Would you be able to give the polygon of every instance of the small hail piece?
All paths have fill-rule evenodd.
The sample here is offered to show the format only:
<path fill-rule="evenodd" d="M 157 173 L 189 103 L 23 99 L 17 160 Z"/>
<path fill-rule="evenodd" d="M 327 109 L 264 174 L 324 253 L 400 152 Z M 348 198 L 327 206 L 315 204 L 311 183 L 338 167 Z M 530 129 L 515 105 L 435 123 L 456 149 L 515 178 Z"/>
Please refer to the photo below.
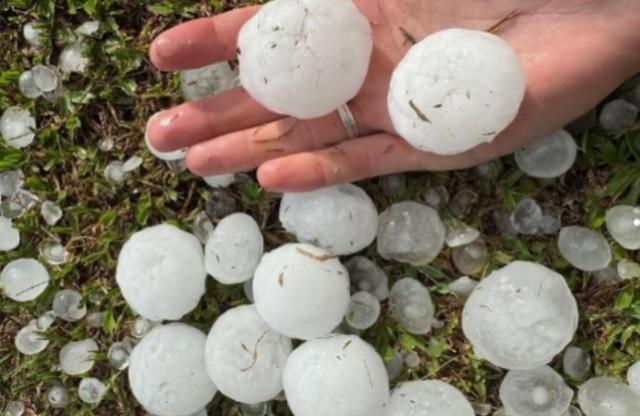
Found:
<path fill-rule="evenodd" d="M 462 273 L 469 275 L 474 275 L 480 272 L 484 267 L 487 261 L 488 251 L 486 244 L 480 237 L 469 244 L 453 248 L 452 253 L 452 260 L 457 269 Z"/>
<path fill-rule="evenodd" d="M 83 73 L 86 69 L 90 62 L 88 58 L 84 54 L 84 44 L 81 42 L 77 42 L 66 46 L 59 55 L 59 67 L 63 74 L 78 73 Z"/>
<path fill-rule="evenodd" d="M 378 212 L 373 202 L 363 189 L 351 184 L 346 184 L 303 193 L 285 193 L 280 204 L 279 218 L 284 228 L 295 235 L 299 241 L 318 245 L 337 255 L 348 255 L 359 251 L 367 247 L 375 238 L 378 225 Z"/>
<path fill-rule="evenodd" d="M 70 400 L 68 391 L 63 385 L 59 383 L 55 383 L 47 390 L 46 395 L 47 401 L 49 405 L 54 409 L 60 409 L 64 408 L 68 405 Z"/>
<path fill-rule="evenodd" d="M 463 299 L 467 299 L 471 294 L 478 284 L 479 282 L 470 278 L 467 276 L 463 276 L 448 284 L 448 288 L 450 291 Z"/>
<path fill-rule="evenodd" d="M 390 198 L 393 198 L 399 196 L 405 192 L 407 188 L 407 180 L 406 175 L 402 173 L 386 175 L 379 178 L 379 183 L 382 190 L 383 194 Z"/>
<path fill-rule="evenodd" d="M 637 395 L 631 387 L 612 378 L 606 377 L 595 377 L 582 384 L 579 389 L 578 396 L 578 402 L 582 410 L 586 416 L 636 416 L 640 414 L 640 395 Z"/>
<path fill-rule="evenodd" d="M 292 352 L 285 366 L 283 376 L 284 391 L 290 408 L 296 416 L 367 416 L 383 414 L 383 409 L 389 398 L 389 381 L 384 363 L 373 347 L 358 337 L 347 335 L 335 335 L 327 337 L 314 339 L 306 342 Z"/>
<path fill-rule="evenodd" d="M 41 215 L 47 224 L 51 226 L 55 225 L 63 216 L 63 212 L 61 208 L 50 201 L 44 201 L 41 207 Z"/>
<path fill-rule="evenodd" d="M 56 241 L 46 241 L 41 244 L 39 248 L 39 252 L 45 262 L 51 265 L 60 265 L 64 264 L 69 260 L 70 254 L 66 249 L 60 242 Z"/>
<path fill-rule="evenodd" d="M 99 32 L 98 31 L 100 27 L 100 23 L 99 21 L 91 20 L 93 21 L 88 21 L 84 22 L 76 28 L 75 32 L 79 35 L 82 36 L 91 36 L 97 32 Z"/>
<path fill-rule="evenodd" d="M 82 296 L 79 292 L 69 289 L 65 289 L 57 292 L 54 297 L 52 307 L 53 312 L 55 316 L 66 321 L 71 322 L 78 321 L 85 317 L 87 310 L 86 306 L 83 301 Z"/>
<path fill-rule="evenodd" d="M 566 385 L 562 377 L 549 366 L 543 366 L 532 369 L 526 370 L 510 370 L 500 385 L 500 397 L 507 415 L 528 416 L 564 416 L 568 410 L 574 394 L 570 387 Z"/>
<path fill-rule="evenodd" d="M 49 66 L 41 65 L 37 65 L 32 68 L 31 72 L 34 84 L 42 93 L 49 93 L 55 90 L 58 86 L 59 81 L 57 73 L 55 69 Z"/>
<path fill-rule="evenodd" d="M 388 276 L 381 268 L 368 258 L 361 256 L 355 256 L 346 261 L 344 264 L 348 271 L 351 284 L 351 294 L 361 291 L 369 292 L 380 301 L 387 299 L 389 295 L 389 291 Z"/>
<path fill-rule="evenodd" d="M 610 208 L 606 213 L 606 226 L 609 233 L 618 244 L 627 249 L 632 250 L 636 250 L 640 249 L 640 207 L 636 207 L 625 205 L 620 205 Z"/>
<path fill-rule="evenodd" d="M 574 226 L 570 226 L 562 228 L 559 234 L 557 243 L 560 252 L 565 259 L 572 265 L 580 270 L 592 272 L 604 269 L 612 262 L 612 254 L 608 242 L 602 234 L 584 227 Z"/>
<path fill-rule="evenodd" d="M 20 149 L 29 146 L 33 141 L 35 137 L 36 121 L 30 112 L 19 107 L 14 106 L 6 109 L 0 118 L 0 134 L 4 139 L 7 145 L 11 147 Z"/>
<path fill-rule="evenodd" d="M 25 177 L 23 171 L 19 169 L 11 170 L 0 171 L 0 196 L 11 197 L 15 192 L 23 187 Z"/>
<path fill-rule="evenodd" d="M 185 100 L 189 101 L 198 100 L 205 97 L 218 94 L 232 89 L 240 85 L 238 68 L 227 62 L 220 62 L 206 66 L 188 70 L 180 71 L 180 89 Z"/>
<path fill-rule="evenodd" d="M 106 393 L 108 389 L 104 383 L 98 379 L 92 377 L 88 377 L 82 379 L 79 384 L 78 391 L 78 395 L 80 400 L 86 403 L 91 404 L 98 404 Z"/>
<path fill-rule="evenodd" d="M 19 77 L 18 82 L 18 86 L 21 94 L 27 98 L 35 99 L 42 95 L 42 91 L 39 89 L 34 80 L 33 74 L 34 73 L 30 70 L 22 72 Z"/>
<path fill-rule="evenodd" d="M 229 186 L 234 183 L 235 179 L 235 174 L 222 174 L 218 175 L 215 175 L 204 177 L 203 178 L 205 182 L 209 186 L 213 188 L 225 188 Z"/>
<path fill-rule="evenodd" d="M 576 159 L 577 153 L 577 146 L 571 134 L 563 129 L 559 129 L 542 138 L 532 142 L 515 153 L 515 160 L 519 168 L 529 176 L 539 178 L 553 178 L 561 176 L 567 172 L 573 165 Z"/>
<path fill-rule="evenodd" d="M 383 416 L 473 416 L 475 415 L 472 405 L 464 395 L 456 388 L 442 381 L 436 380 L 423 380 L 402 383 L 397 387 L 393 391 L 385 412 Z"/>
<path fill-rule="evenodd" d="M 10 262 L 6 265 L 0 274 L 0 284 L 6 296 L 11 299 L 18 302 L 26 302 L 36 299 L 48 286 L 50 279 L 49 273 L 43 265 L 34 259 L 22 258 Z"/>
<path fill-rule="evenodd" d="M 360 291 L 352 295 L 345 319 L 348 325 L 357 330 L 364 330 L 373 326 L 378 319 L 381 311 L 380 301 L 375 296 L 368 292 L 364 291 Z"/>
<path fill-rule="evenodd" d="M 12 225 L 12 221 L 10 219 L 0 216 L 0 252 L 4 251 L 4 252 L 13 250 L 20 245 L 20 234 L 19 230 Z"/>
<path fill-rule="evenodd" d="M 483 143 L 489 143 L 514 120 L 518 112 L 525 93 L 526 81 L 516 53 L 504 40 L 490 33 L 472 30 L 453 28 L 434 33 L 413 46 L 393 72 L 388 97 L 388 108 L 395 131 L 417 149 L 441 155 L 459 154 Z"/>
<path fill-rule="evenodd" d="M 432 301 L 429 290 L 420 282 L 412 278 L 405 278 L 396 282 L 391 289 L 389 297 L 390 312 L 403 328 L 412 333 L 422 335 L 427 334 L 431 330 L 435 315 L 435 308 Z"/>
<path fill-rule="evenodd" d="M 446 232 L 445 241 L 448 247 L 452 248 L 470 244 L 480 237 L 480 232 L 474 228 L 466 224 L 457 221 L 455 222 L 446 222 Z"/>
<path fill-rule="evenodd" d="M 562 363 L 564 373 L 575 380 L 585 380 L 591 369 L 592 361 L 588 353 L 582 349 L 574 346 L 569 346 L 565 351 L 562 358 L 563 358 Z"/>
<path fill-rule="evenodd" d="M 112 367 L 118 370 L 123 370 L 127 368 L 129 364 L 130 354 L 133 349 L 134 345 L 133 341 L 130 338 L 126 337 L 120 342 L 116 342 L 111 345 L 108 350 L 107 358 Z"/>
<path fill-rule="evenodd" d="M 347 102 L 357 94 L 364 82 L 368 69 L 373 46 L 372 30 L 368 20 L 350 0 L 276 0 L 266 4 L 241 29 L 238 38 L 238 54 L 241 84 L 253 98 L 271 111 L 301 119 L 307 119 L 325 116 Z"/>
<path fill-rule="evenodd" d="M 623 99 L 616 99 L 604 105 L 599 117 L 600 124 L 603 129 L 615 134 L 621 134 L 633 126 L 638 116 L 638 108 L 633 104 Z"/>
<path fill-rule="evenodd" d="M 92 369 L 94 364 L 94 355 L 98 350 L 98 345 L 93 339 L 88 338 L 80 341 L 72 341 L 67 343 L 59 352 L 59 363 L 62 372 L 68 375 L 78 375 L 86 373 Z"/>
<path fill-rule="evenodd" d="M 23 35 L 25 39 L 30 45 L 34 47 L 38 47 L 42 46 L 41 37 L 44 32 L 44 30 L 39 27 L 40 23 L 36 21 L 30 21 L 23 26 Z"/>
<path fill-rule="evenodd" d="M 39 328 L 36 320 L 32 320 L 30 323 L 17 332 L 14 343 L 19 352 L 25 355 L 34 355 L 43 351 L 49 345 L 49 340 L 40 334 L 38 333 L 43 330 Z"/>

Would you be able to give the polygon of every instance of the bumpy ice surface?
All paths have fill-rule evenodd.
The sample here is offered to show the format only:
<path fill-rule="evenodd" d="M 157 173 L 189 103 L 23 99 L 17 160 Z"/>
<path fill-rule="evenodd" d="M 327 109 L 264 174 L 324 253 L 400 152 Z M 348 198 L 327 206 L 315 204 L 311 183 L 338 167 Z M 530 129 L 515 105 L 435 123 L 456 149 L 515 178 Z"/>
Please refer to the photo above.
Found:
<path fill-rule="evenodd" d="M 414 381 L 401 384 L 393 391 L 385 412 L 383 416 L 474 416 L 474 412 L 470 403 L 462 393 L 454 387 L 444 382 L 436 380 L 424 380 L 422 381 Z"/>
<path fill-rule="evenodd" d="M 508 415 L 529 416 L 564 416 L 569 408 L 574 393 L 565 383 L 560 375 L 549 366 L 542 366 L 529 370 L 513 370 L 508 372 L 500 387 L 500 398 Z"/>

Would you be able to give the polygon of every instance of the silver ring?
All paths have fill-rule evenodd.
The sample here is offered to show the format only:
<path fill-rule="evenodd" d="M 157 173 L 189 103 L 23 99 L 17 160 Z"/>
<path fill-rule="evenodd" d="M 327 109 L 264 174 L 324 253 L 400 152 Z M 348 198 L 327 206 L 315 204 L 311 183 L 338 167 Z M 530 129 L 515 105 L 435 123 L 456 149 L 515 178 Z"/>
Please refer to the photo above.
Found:
<path fill-rule="evenodd" d="M 347 104 L 339 106 L 337 110 L 343 125 L 346 131 L 348 139 L 352 139 L 360 136 L 359 130 L 354 116 Z"/>

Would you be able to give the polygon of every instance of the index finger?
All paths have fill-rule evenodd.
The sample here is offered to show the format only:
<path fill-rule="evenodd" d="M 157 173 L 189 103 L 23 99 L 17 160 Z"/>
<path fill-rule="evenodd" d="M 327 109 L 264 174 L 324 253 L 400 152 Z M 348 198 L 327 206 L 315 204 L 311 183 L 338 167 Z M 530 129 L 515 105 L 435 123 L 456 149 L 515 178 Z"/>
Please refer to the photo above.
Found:
<path fill-rule="evenodd" d="M 175 71 L 201 67 L 218 62 L 235 59 L 238 33 L 245 22 L 251 18 L 258 10 L 260 6 L 252 6 L 234 10 L 212 17 L 196 19 L 179 25 L 168 30 L 159 35 L 153 42 L 149 52 L 152 63 L 159 69 L 167 71 Z"/>

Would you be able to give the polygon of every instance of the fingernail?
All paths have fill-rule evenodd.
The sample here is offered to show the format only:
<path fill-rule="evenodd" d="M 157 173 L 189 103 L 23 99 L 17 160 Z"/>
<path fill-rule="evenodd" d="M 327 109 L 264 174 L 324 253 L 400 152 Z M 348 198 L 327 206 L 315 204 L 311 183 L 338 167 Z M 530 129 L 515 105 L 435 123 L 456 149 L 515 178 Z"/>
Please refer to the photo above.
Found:
<path fill-rule="evenodd" d="M 156 41 L 155 47 L 158 54 L 164 58 L 170 58 L 176 55 L 181 47 L 180 43 L 172 40 L 168 38 L 162 37 Z"/>

